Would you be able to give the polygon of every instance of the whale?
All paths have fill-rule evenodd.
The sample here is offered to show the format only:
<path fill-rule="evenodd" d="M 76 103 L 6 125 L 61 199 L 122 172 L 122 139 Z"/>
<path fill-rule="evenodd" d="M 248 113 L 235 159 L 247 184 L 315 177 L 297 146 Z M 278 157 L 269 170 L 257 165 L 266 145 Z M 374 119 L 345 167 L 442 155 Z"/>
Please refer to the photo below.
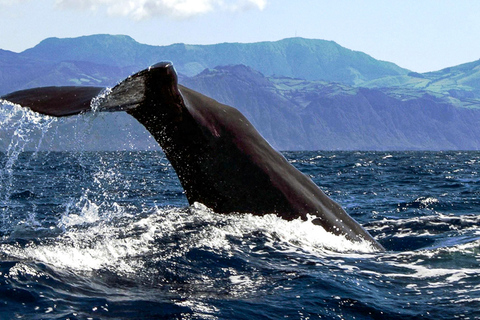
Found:
<path fill-rule="evenodd" d="M 28 89 L 14 92 L 0 98 L 42 114 L 57 117 L 71 116 L 88 112 L 127 112 L 145 127 L 159 144 L 175 171 L 185 192 L 189 204 L 200 202 L 219 214 L 238 213 L 249 213 L 255 215 L 274 214 L 286 220 L 301 219 L 323 227 L 327 232 L 343 236 L 352 242 L 367 242 L 374 250 L 383 251 L 383 246 L 379 243 L 336 202 L 329 197 L 307 176 L 298 170 L 267 142 L 242 113 L 235 109 L 179 84 L 177 74 L 172 62 L 161 62 L 128 77 L 110 89 L 98 87 L 48 87 Z"/>

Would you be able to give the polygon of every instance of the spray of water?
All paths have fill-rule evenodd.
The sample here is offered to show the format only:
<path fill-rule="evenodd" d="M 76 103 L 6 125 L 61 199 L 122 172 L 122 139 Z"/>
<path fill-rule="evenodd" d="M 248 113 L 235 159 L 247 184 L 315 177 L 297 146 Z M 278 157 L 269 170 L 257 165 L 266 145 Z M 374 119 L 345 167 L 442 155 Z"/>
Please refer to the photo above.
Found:
<path fill-rule="evenodd" d="M 34 145 L 32 157 L 35 157 L 42 144 L 46 132 L 51 128 L 52 124 L 56 122 L 56 118 L 40 115 L 30 110 L 8 102 L 1 102 L 0 109 L 0 124 L 3 146 L 5 149 L 5 153 L 0 159 L 0 208 L 1 222 L 0 231 L 4 232 L 11 223 L 11 214 L 9 210 L 8 202 L 11 196 L 14 176 L 14 167 L 21 153 L 23 152 L 33 143 Z M 34 220 L 34 212 L 29 215 L 31 220 Z"/>

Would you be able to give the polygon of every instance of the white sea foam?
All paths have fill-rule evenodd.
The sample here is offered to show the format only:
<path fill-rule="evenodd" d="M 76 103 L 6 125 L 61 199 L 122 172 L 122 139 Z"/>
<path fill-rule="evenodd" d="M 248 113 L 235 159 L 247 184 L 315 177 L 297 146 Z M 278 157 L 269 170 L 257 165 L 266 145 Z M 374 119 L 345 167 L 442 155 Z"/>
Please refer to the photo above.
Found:
<path fill-rule="evenodd" d="M 405 288 L 415 291 L 418 294 L 422 294 L 427 290 L 437 290 L 447 288 L 455 288 L 460 284 L 468 291 L 462 292 L 457 290 L 456 295 L 460 297 L 463 293 L 467 296 L 471 295 L 472 291 L 479 291 L 480 288 L 475 288 L 471 286 L 467 289 L 464 285 L 477 277 L 480 272 L 478 265 L 469 263 L 457 264 L 452 264 L 454 257 L 459 254 L 463 257 L 470 256 L 474 256 L 480 246 L 480 240 L 464 244 L 427 250 L 397 252 L 393 253 L 389 252 L 383 254 L 376 259 L 370 261 L 374 263 L 379 263 L 379 270 L 385 270 L 385 272 L 375 272 L 368 270 L 358 270 L 358 274 L 363 274 L 370 275 L 379 279 L 392 279 L 386 281 L 399 281 L 394 279 L 399 279 L 403 282 L 406 282 Z M 437 261 L 434 265 L 431 261 Z"/>
<path fill-rule="evenodd" d="M 128 273 L 135 272 L 141 268 L 137 261 L 131 264 L 131 258 L 142 256 L 151 249 L 151 244 L 156 227 L 152 226 L 132 236 L 123 238 L 118 236 L 122 232 L 114 226 L 106 224 L 99 224 L 86 228 L 75 228 L 67 231 L 52 242 L 41 244 L 34 244 L 28 245 L 23 248 L 17 246 L 5 245 L 0 246 L 1 250 L 6 254 L 13 257 L 44 263 L 52 267 L 69 270 L 86 271 L 90 271 L 102 269 L 111 269 L 120 273 Z"/>
<path fill-rule="evenodd" d="M 298 219 L 291 221 L 287 221 L 273 214 L 261 216 L 257 216 L 250 214 L 222 215 L 217 214 L 200 204 L 196 203 L 193 207 L 193 211 L 197 213 L 197 218 L 202 219 L 210 226 L 203 231 L 210 236 L 202 238 L 199 243 L 210 246 L 214 248 L 223 248 L 228 245 L 226 240 L 227 236 L 231 236 L 240 237 L 246 234 L 251 234 L 255 232 L 261 232 L 268 237 L 271 245 L 275 242 L 281 242 L 288 245 L 286 247 L 292 249 L 300 249 L 306 252 L 314 253 L 326 250 L 330 250 L 336 252 L 371 252 L 376 251 L 366 242 L 353 242 L 348 240 L 344 237 L 335 235 L 326 231 L 321 227 L 311 223 L 312 216 L 308 222 Z"/>
<path fill-rule="evenodd" d="M 161 254 L 163 260 L 182 255 L 195 248 L 222 253 L 230 255 L 238 249 L 235 244 L 231 242 L 232 238 L 244 242 L 244 237 L 261 234 L 265 242 L 265 247 L 284 252 L 298 252 L 319 256 L 334 254 L 338 256 L 341 252 L 355 254 L 354 252 L 373 252 L 368 243 L 354 243 L 341 236 L 336 236 L 309 222 L 300 220 L 286 221 L 274 215 L 256 216 L 248 214 L 220 215 L 198 203 L 187 209 L 156 209 L 145 217 L 135 221 L 130 217 L 127 224 L 118 222 L 114 217 L 107 221 L 103 221 L 99 218 L 98 205 L 86 199 L 79 214 L 66 214 L 61 221 L 61 226 L 65 231 L 53 241 L 41 244 L 33 244 L 23 247 L 7 245 L 1 245 L 0 250 L 12 257 L 41 262 L 56 268 L 85 271 L 92 271 L 106 268 L 119 273 L 134 273 L 142 268 L 142 257 L 154 251 Z M 158 238 L 168 243 L 175 239 L 175 249 L 154 246 Z M 242 279 L 240 276 L 231 278 L 232 282 Z M 116 217 L 122 217 L 121 213 Z"/>
<path fill-rule="evenodd" d="M 99 206 L 95 203 L 88 199 L 86 195 L 83 195 L 79 201 L 73 205 L 74 208 L 80 209 L 80 213 L 70 213 L 71 208 L 72 204 L 67 204 L 67 209 L 66 214 L 63 215 L 60 221 L 59 226 L 62 228 L 78 225 L 93 223 L 100 220 L 99 210 Z"/>

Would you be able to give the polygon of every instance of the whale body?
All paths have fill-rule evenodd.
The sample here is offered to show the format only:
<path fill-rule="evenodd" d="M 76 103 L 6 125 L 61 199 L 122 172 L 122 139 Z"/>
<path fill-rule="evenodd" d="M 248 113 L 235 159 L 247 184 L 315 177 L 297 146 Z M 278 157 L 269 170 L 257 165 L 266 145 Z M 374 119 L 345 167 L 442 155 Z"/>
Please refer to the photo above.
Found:
<path fill-rule="evenodd" d="M 195 91 L 180 85 L 173 65 L 168 62 L 162 62 L 128 77 L 113 88 L 103 97 L 97 97 L 104 88 L 92 87 L 50 87 L 29 89 L 7 94 L 1 98 L 43 114 L 59 117 L 68 116 L 91 111 L 93 104 L 98 111 L 126 111 L 142 124 L 158 142 L 177 174 L 190 204 L 199 202 L 219 213 L 251 213 L 256 215 L 275 214 L 287 220 L 300 218 L 307 221 L 307 215 L 314 217 L 312 223 L 322 226 L 326 231 L 343 236 L 352 241 L 366 241 L 377 250 L 385 250 L 371 235 L 342 209 L 340 205 L 331 199 L 309 178 L 294 167 L 261 136 L 253 126 L 237 109 L 220 103 Z"/>

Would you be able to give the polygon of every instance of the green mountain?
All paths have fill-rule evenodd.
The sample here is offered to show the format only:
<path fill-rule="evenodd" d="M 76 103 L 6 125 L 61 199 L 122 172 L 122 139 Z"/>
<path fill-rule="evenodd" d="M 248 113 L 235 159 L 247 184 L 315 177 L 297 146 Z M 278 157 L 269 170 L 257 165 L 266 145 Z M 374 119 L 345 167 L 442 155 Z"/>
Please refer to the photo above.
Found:
<path fill-rule="evenodd" d="M 388 76 L 383 78 L 372 80 L 361 85 L 372 88 L 383 88 L 387 87 L 394 88 L 406 88 L 427 91 L 463 100 L 463 106 L 477 105 L 476 99 L 480 99 L 480 60 L 444 69 L 439 71 L 423 73 L 409 73 L 405 75 L 395 76 Z"/>
<path fill-rule="evenodd" d="M 329 41 L 294 38 L 279 41 L 244 44 L 230 43 L 211 45 L 188 45 L 152 46 L 141 44 L 126 36 L 97 35 L 70 39 L 48 38 L 33 48 L 20 53 L 0 50 L 0 95 L 25 88 L 54 85 L 112 86 L 129 75 L 159 61 L 172 60 L 179 74 L 180 83 L 239 109 L 274 147 L 285 150 L 480 150 L 480 60 L 462 65 L 424 74 L 414 73 L 387 62 L 378 61 L 363 53 L 349 50 Z M 125 113 L 99 115 L 89 122 L 75 125 L 78 130 L 72 132 L 72 122 L 66 119 L 53 124 L 49 133 L 39 135 L 51 150 L 65 150 L 71 148 L 71 140 L 86 127 L 89 131 L 83 147 L 89 150 L 149 150 L 158 148 L 142 127 Z M 7 148 L 10 142 L 8 134 L 18 129 L 8 123 L 12 112 L 19 112 L 5 107 L 0 108 L 0 150 Z"/>
<path fill-rule="evenodd" d="M 46 73 L 51 68 L 52 64 L 51 62 L 38 61 L 24 57 L 16 53 L 4 50 L 0 50 L 0 95 L 9 92 L 20 89 L 26 88 L 31 79 L 36 79 Z"/>
<path fill-rule="evenodd" d="M 15 53 L 3 50 L 0 50 L 0 95 L 17 90 L 43 86 L 79 85 L 86 86 L 110 86 L 134 72 L 136 69 L 123 68 L 115 66 L 111 66 L 84 61 L 80 61 L 66 60 L 57 62 Z"/>
<path fill-rule="evenodd" d="M 274 146 L 282 150 L 474 150 L 480 149 L 480 101 L 476 101 L 476 108 L 466 108 L 455 106 L 449 97 L 434 95 L 427 91 L 400 89 L 379 89 L 357 88 L 341 84 L 282 77 L 266 77 L 256 71 L 244 66 L 228 66 L 205 71 L 194 77 L 182 79 L 182 83 L 219 101 L 236 107 L 255 125 L 263 136 Z"/>
<path fill-rule="evenodd" d="M 159 61 L 166 60 L 172 61 L 176 67 L 178 72 L 190 76 L 197 74 L 207 68 L 213 68 L 219 65 L 243 64 L 261 72 L 266 75 L 288 76 L 310 80 L 321 80 L 338 82 L 353 85 L 358 85 L 364 82 L 387 76 L 406 75 L 409 71 L 401 68 L 392 63 L 377 60 L 364 53 L 349 50 L 331 41 L 296 38 L 291 38 L 273 42 L 243 43 L 226 43 L 210 45 L 198 45 L 176 44 L 165 46 L 152 46 L 139 43 L 127 36 L 95 35 L 68 39 L 48 38 L 36 46 L 21 53 L 21 57 L 43 60 L 56 63 L 66 61 L 82 61 L 134 70 L 142 69 Z"/>

